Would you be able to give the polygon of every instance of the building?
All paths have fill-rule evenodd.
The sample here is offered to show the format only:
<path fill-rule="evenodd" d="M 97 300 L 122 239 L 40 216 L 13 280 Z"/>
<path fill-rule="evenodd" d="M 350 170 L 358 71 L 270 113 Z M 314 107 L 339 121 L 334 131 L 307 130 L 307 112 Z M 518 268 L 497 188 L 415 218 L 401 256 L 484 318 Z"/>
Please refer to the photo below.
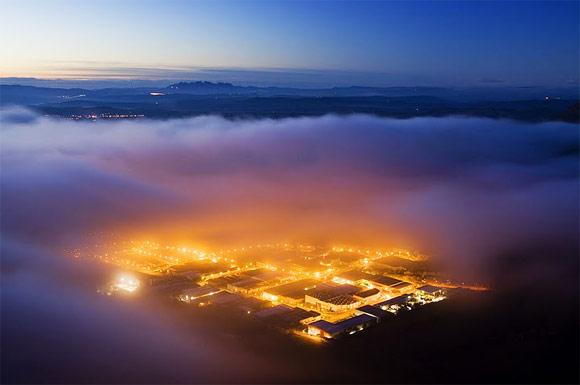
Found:
<path fill-rule="evenodd" d="M 274 302 L 284 303 L 289 305 L 295 307 L 304 302 L 305 295 L 307 291 L 315 289 L 320 284 L 319 281 L 312 279 L 303 279 L 301 280 L 281 285 L 266 289 L 262 294 L 262 297 L 267 300 Z"/>
<path fill-rule="evenodd" d="M 362 301 L 367 302 L 371 302 L 378 299 L 380 297 L 381 293 L 379 289 L 375 288 L 371 288 L 366 290 L 360 291 L 352 295 L 355 297 L 355 298 L 362 302 Z"/>
<path fill-rule="evenodd" d="M 359 299 L 354 298 L 351 294 L 361 291 L 358 287 L 346 284 L 340 285 L 331 282 L 329 283 L 323 283 L 319 285 L 313 290 L 309 290 L 305 296 L 305 303 L 315 308 L 319 311 L 334 312 L 343 312 L 352 310 L 361 304 Z"/>
<path fill-rule="evenodd" d="M 265 322 L 270 326 L 283 329 L 283 330 L 294 329 L 303 329 L 303 325 L 320 320 L 320 314 L 314 311 L 309 311 L 298 307 L 292 308 L 285 305 L 278 305 L 273 307 L 262 310 L 256 313 L 256 317 L 257 317 Z"/>
<path fill-rule="evenodd" d="M 313 311 L 305 310 L 301 308 L 295 308 L 290 312 L 286 313 L 279 317 L 279 322 L 285 322 L 289 327 L 302 325 L 307 323 L 314 322 L 320 320 L 320 313 Z"/>
<path fill-rule="evenodd" d="M 266 282 L 278 280 L 286 275 L 278 271 L 274 271 L 270 269 L 264 268 L 258 268 L 260 269 L 249 270 L 244 272 L 244 275 L 258 280 Z"/>
<path fill-rule="evenodd" d="M 436 286 L 430 285 L 425 285 L 418 288 L 415 292 L 416 296 L 424 300 L 432 301 L 434 300 L 441 299 L 445 298 L 445 293 L 446 295 L 445 289 Z"/>
<path fill-rule="evenodd" d="M 227 290 L 231 292 L 244 294 L 246 295 L 250 295 L 255 292 L 259 290 L 260 287 L 264 282 L 258 279 L 252 278 L 247 278 L 239 277 L 243 278 L 235 282 L 229 283 L 227 285 Z"/>
<path fill-rule="evenodd" d="M 328 295 L 328 298 L 335 296 L 342 295 L 350 295 L 360 291 L 359 287 L 347 284 L 337 284 L 334 282 L 325 282 L 321 283 L 318 283 L 314 289 L 310 290 L 308 294 L 312 296 L 316 293 L 320 293 Z"/>
<path fill-rule="evenodd" d="M 202 297 L 208 296 L 209 295 L 213 295 L 221 292 L 221 289 L 215 287 L 209 286 L 198 287 L 194 288 L 189 288 L 182 291 L 179 296 L 179 300 L 186 302 L 190 302 Z"/>
<path fill-rule="evenodd" d="M 341 284 L 357 285 L 362 286 L 369 286 L 369 280 L 372 279 L 373 275 L 359 270 L 351 270 L 344 272 L 340 273 L 334 276 L 333 282 Z"/>
<path fill-rule="evenodd" d="M 390 277 L 382 275 L 376 275 L 358 270 L 350 270 L 336 275 L 333 279 L 333 282 L 344 284 L 363 286 L 369 288 L 376 287 L 380 289 L 387 289 L 394 285 L 402 283 L 403 281 Z"/>
<path fill-rule="evenodd" d="M 417 261 L 406 259 L 391 255 L 392 256 L 387 256 L 374 260 L 373 263 L 394 270 L 409 270 L 413 271 L 417 270 L 417 265 L 418 265 Z"/>
<path fill-rule="evenodd" d="M 243 297 L 238 300 L 232 308 L 233 308 L 245 314 L 252 314 L 259 311 L 264 308 L 265 302 L 253 297 Z"/>
<path fill-rule="evenodd" d="M 402 281 L 398 283 L 391 286 L 390 289 L 393 292 L 402 294 L 403 293 L 409 293 L 413 291 L 413 284 L 406 282 Z"/>
<path fill-rule="evenodd" d="M 374 317 L 367 314 L 363 314 L 335 323 L 329 322 L 325 320 L 321 320 L 310 323 L 307 330 L 308 334 L 315 336 L 319 336 L 327 339 L 334 338 L 347 334 L 353 334 L 377 323 L 377 319 Z"/>
<path fill-rule="evenodd" d="M 372 286 L 374 286 L 390 290 L 392 287 L 397 285 L 403 283 L 403 281 L 387 276 L 381 275 L 373 275 L 371 279 L 368 280 L 374 285 Z"/>
<path fill-rule="evenodd" d="M 233 276 L 222 277 L 222 279 L 226 285 L 226 289 L 231 292 L 244 294 L 245 295 L 255 295 L 266 285 L 270 285 L 279 283 L 279 280 L 284 274 L 264 268 L 260 268 L 258 269 L 249 270 Z M 224 278 L 232 278 L 235 277 L 235 280 L 227 280 Z"/>
<path fill-rule="evenodd" d="M 305 303 L 310 305 L 319 311 L 334 312 L 344 312 L 354 310 L 358 306 L 360 306 L 360 301 L 354 298 L 353 296 L 344 294 L 336 296 L 328 292 L 317 292 L 305 296 Z"/>
<path fill-rule="evenodd" d="M 192 282 L 192 281 L 185 277 L 174 275 L 168 275 L 164 276 L 155 277 L 151 282 L 150 287 L 152 291 L 159 293 L 167 294 L 173 296 L 177 296 L 185 290 L 199 287 L 198 285 Z"/>
<path fill-rule="evenodd" d="M 383 310 L 388 311 L 392 313 L 396 313 L 401 310 L 409 308 L 409 301 L 411 300 L 412 296 L 408 294 L 398 296 L 374 305 L 374 306 Z"/>
<path fill-rule="evenodd" d="M 393 317 L 393 314 L 389 312 L 385 311 L 378 307 L 369 305 L 365 305 L 360 307 L 355 310 L 355 315 L 357 315 L 366 314 L 376 318 L 377 322 L 381 322 L 383 320 L 387 318 Z"/>

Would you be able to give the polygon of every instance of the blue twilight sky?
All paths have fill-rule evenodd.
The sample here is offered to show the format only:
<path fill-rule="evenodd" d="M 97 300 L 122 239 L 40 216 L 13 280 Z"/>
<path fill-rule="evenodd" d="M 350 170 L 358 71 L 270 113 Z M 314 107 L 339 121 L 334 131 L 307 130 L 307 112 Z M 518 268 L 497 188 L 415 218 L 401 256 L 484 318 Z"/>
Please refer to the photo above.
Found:
<path fill-rule="evenodd" d="M 579 2 L 471 1 L 375 1 L 371 2 L 297 1 L 193 1 L 103 0 L 95 1 L 33 0 L 5 0 L 0 3 L 0 37 L 1 57 L 0 72 L 1 76 L 30 76 L 48 78 L 191 78 L 199 70 L 222 73 L 225 78 L 259 79 L 261 73 L 282 79 L 326 79 L 328 83 L 347 77 L 351 82 L 387 85 L 567 85 L 579 83 Z"/>

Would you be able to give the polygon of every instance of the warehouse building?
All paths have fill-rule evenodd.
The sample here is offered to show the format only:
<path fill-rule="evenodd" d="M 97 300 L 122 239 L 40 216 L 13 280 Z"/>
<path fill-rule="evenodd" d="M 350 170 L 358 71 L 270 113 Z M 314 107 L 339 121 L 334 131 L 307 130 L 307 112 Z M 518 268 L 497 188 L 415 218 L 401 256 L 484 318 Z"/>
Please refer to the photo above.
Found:
<path fill-rule="evenodd" d="M 371 288 L 366 290 L 360 291 L 354 294 L 353 296 L 360 301 L 369 302 L 375 301 L 376 300 L 380 297 L 381 293 L 379 289 L 375 288 Z"/>
<path fill-rule="evenodd" d="M 363 314 L 335 323 L 329 322 L 325 320 L 321 320 L 308 324 L 307 332 L 311 335 L 318 336 L 329 339 L 332 338 L 336 338 L 346 334 L 353 334 L 377 323 L 377 319 L 374 317 L 367 314 Z"/>
<path fill-rule="evenodd" d="M 241 279 L 232 283 L 228 283 L 227 288 L 228 291 L 236 293 L 240 293 L 246 295 L 250 295 L 259 290 L 259 288 L 265 283 L 262 281 L 254 278 L 248 277 L 250 278 L 244 278 L 240 277 Z"/>
<path fill-rule="evenodd" d="M 381 322 L 383 320 L 388 318 L 393 317 L 393 314 L 389 312 L 385 311 L 378 307 L 369 305 L 365 305 L 360 307 L 355 310 L 355 315 L 357 315 L 366 314 L 376 318 L 377 322 Z"/>
<path fill-rule="evenodd" d="M 344 312 L 352 310 L 359 306 L 360 306 L 360 301 L 354 298 L 353 296 L 344 294 L 337 296 L 330 292 L 321 291 L 321 292 L 312 293 L 305 296 L 305 303 L 313 307 L 319 311 L 332 312 Z"/>
<path fill-rule="evenodd" d="M 319 311 L 334 312 L 345 312 L 353 309 L 360 305 L 359 300 L 351 296 L 351 294 L 361 291 L 358 287 L 346 284 L 340 285 L 331 282 L 318 285 L 315 289 L 309 290 L 305 296 L 305 303 L 315 308 Z"/>
<path fill-rule="evenodd" d="M 304 302 L 305 295 L 307 291 L 315 289 L 320 284 L 319 281 L 312 279 L 303 279 L 301 280 L 269 288 L 262 293 L 262 297 L 267 300 L 274 302 L 284 303 L 289 305 L 295 307 Z"/>
<path fill-rule="evenodd" d="M 440 300 L 445 298 L 446 292 L 443 288 L 431 285 L 425 285 L 420 287 L 415 291 L 415 295 L 419 298 L 426 301 L 433 301 Z"/>
<path fill-rule="evenodd" d="M 395 284 L 390 287 L 391 291 L 398 293 L 408 293 L 413 291 L 413 284 L 412 284 L 408 282 L 402 282 Z"/>
<path fill-rule="evenodd" d="M 386 311 L 393 313 L 396 313 L 401 310 L 409 309 L 409 302 L 413 296 L 407 294 L 392 298 L 388 300 L 374 305 L 374 306 Z"/>
<path fill-rule="evenodd" d="M 376 287 L 380 289 L 389 289 L 393 286 L 404 282 L 391 277 L 380 275 L 375 275 L 358 270 L 351 270 L 349 271 L 337 274 L 333 279 L 334 282 L 344 284 L 356 285 L 371 288 Z"/>
<path fill-rule="evenodd" d="M 368 286 L 369 282 L 369 279 L 372 279 L 373 275 L 359 270 L 350 270 L 345 272 L 340 273 L 334 276 L 333 281 L 340 284 L 344 284 L 364 286 Z"/>

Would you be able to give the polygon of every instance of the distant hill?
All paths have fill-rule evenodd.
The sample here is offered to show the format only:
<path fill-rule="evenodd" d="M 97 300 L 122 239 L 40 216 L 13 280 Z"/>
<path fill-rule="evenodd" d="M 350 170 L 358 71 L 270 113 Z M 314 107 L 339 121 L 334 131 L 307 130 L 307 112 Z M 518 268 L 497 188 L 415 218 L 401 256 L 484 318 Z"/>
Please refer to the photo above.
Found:
<path fill-rule="evenodd" d="M 340 114 L 361 113 L 400 118 L 459 115 L 498 118 L 504 118 L 538 122 L 551 120 L 560 121 L 579 122 L 578 96 L 575 89 L 493 88 L 382 87 L 338 87 L 322 89 L 309 89 L 274 87 L 237 86 L 231 83 L 198 81 L 194 82 L 180 82 L 163 87 L 115 88 L 94 89 L 38 87 L 18 85 L 0 85 L 0 106 L 23 105 L 54 116 L 82 118 L 135 116 L 154 118 L 166 118 L 195 116 L 209 114 L 231 117 L 266 117 L 277 118 L 295 116 L 313 116 L 331 113 Z"/>
<path fill-rule="evenodd" d="M 220 92 L 225 93 L 230 92 L 235 89 L 240 87 L 236 87 L 230 83 L 219 82 L 215 83 L 206 81 L 197 81 L 195 82 L 181 82 L 169 85 L 167 89 L 176 91 L 177 92 L 197 92 L 201 93 L 208 92 L 214 93 L 215 92 Z"/>

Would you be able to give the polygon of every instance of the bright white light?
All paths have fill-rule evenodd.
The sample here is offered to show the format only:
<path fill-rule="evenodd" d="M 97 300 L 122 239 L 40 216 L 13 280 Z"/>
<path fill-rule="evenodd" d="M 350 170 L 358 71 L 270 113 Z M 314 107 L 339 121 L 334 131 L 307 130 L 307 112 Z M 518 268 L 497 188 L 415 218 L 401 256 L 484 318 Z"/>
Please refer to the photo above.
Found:
<path fill-rule="evenodd" d="M 124 273 L 117 276 L 113 285 L 115 288 L 129 293 L 135 292 L 140 286 L 140 281 L 135 277 L 126 273 Z"/>

